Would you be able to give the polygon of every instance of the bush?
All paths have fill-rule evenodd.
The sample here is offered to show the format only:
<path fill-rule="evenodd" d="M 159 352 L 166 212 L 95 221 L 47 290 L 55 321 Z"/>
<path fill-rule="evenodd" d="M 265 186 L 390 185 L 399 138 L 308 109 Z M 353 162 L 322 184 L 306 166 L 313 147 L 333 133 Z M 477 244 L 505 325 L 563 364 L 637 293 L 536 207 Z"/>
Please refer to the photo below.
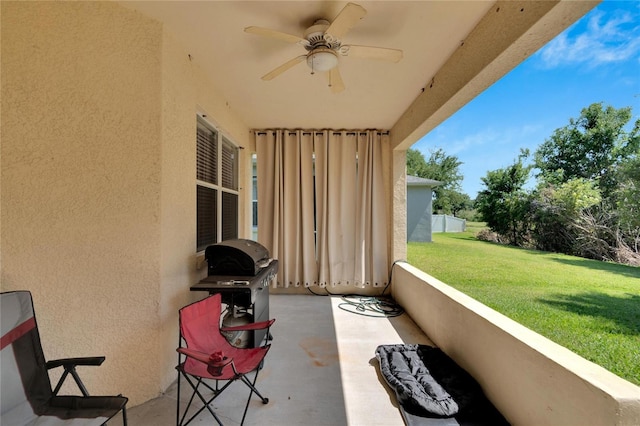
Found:
<path fill-rule="evenodd" d="M 488 229 L 483 229 L 476 234 L 476 239 L 489 242 L 503 244 L 509 243 L 497 233 Z"/>
<path fill-rule="evenodd" d="M 478 222 L 482 220 L 481 216 L 476 209 L 466 209 L 460 211 L 456 213 L 456 217 L 470 221 Z"/>

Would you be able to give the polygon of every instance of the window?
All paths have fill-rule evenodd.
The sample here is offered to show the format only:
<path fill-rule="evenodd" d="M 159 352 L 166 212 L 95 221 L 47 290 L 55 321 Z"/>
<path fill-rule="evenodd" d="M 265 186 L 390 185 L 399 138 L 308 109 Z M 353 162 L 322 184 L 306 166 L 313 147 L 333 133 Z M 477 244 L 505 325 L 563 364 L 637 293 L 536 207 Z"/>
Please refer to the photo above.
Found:
<path fill-rule="evenodd" d="M 196 175 L 197 197 L 197 239 L 196 243 L 197 251 L 204 250 L 207 246 L 223 240 L 238 238 L 238 150 L 236 146 L 202 118 L 198 117 L 197 126 L 197 156 Z"/>

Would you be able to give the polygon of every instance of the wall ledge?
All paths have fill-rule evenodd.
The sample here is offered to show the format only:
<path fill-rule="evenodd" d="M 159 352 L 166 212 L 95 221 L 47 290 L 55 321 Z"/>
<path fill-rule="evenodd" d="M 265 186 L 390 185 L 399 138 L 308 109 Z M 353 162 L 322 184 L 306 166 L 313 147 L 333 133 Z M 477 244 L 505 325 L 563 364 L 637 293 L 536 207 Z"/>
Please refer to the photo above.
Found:
<path fill-rule="evenodd" d="M 512 424 L 562 425 L 636 425 L 640 424 L 640 388 L 512 320 L 407 263 L 397 263 L 394 268 L 392 287 L 393 296 L 431 340 L 476 378 L 494 404 Z"/>

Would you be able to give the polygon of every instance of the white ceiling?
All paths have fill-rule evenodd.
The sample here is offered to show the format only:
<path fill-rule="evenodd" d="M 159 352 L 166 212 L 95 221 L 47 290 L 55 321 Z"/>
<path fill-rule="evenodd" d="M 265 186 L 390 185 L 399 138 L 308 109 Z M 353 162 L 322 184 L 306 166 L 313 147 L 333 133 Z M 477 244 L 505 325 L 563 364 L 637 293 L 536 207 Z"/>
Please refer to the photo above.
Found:
<path fill-rule="evenodd" d="M 367 10 L 367 14 L 343 39 L 343 43 L 403 49 L 404 57 L 398 64 L 340 56 L 339 68 L 347 89 L 334 95 L 327 86 L 327 78 L 321 73 L 311 74 L 305 62 L 301 63 L 271 81 L 263 81 L 260 77 L 285 62 L 306 52 L 302 46 L 245 33 L 244 27 L 257 26 L 302 36 L 305 29 L 317 19 L 323 18 L 332 21 L 347 3 L 323 1 L 142 1 L 122 3 L 162 23 L 166 32 L 174 36 L 191 56 L 193 62 L 204 70 L 232 108 L 250 128 L 350 128 L 367 128 L 390 129 L 494 3 L 490 1 L 355 1 Z"/>

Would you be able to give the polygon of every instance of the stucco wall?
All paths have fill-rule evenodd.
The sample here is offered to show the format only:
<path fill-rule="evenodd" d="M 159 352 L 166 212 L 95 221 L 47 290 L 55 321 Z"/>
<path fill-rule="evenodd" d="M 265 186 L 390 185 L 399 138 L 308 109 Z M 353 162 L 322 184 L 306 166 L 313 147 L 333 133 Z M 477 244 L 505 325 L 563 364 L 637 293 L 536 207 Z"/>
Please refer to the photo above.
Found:
<path fill-rule="evenodd" d="M 131 394 L 135 399 L 150 389 L 157 390 L 158 357 L 146 355 L 155 352 L 158 326 L 160 215 L 160 90 L 161 26 L 110 3 L 63 2 L 2 2 L 2 255 L 2 290 L 26 289 L 32 291 L 46 358 L 101 355 L 108 357 L 103 367 L 82 370 L 86 385 L 95 392 Z M 135 377 L 135 389 L 127 385 Z"/>
<path fill-rule="evenodd" d="M 100 368 L 83 368 L 81 374 L 92 394 L 123 393 L 133 406 L 159 395 L 175 378 L 178 308 L 201 295 L 187 290 L 206 271 L 196 269 L 195 236 L 195 111 L 204 109 L 226 133 L 240 144 L 247 143 L 249 131 L 182 47 L 159 24 L 137 12 L 110 2 L 1 2 L 2 11 L 2 122 L 0 218 L 2 223 L 0 288 L 4 291 L 20 289 L 32 290 L 46 358 L 105 355 L 107 360 Z"/>
<path fill-rule="evenodd" d="M 176 379 L 175 365 L 177 360 L 175 349 L 178 333 L 178 308 L 207 294 L 200 292 L 193 293 L 188 291 L 189 286 L 199 281 L 206 273 L 206 264 L 202 254 L 196 254 L 196 194 L 195 175 L 196 153 L 196 113 L 204 114 L 209 121 L 240 146 L 247 146 L 249 137 L 249 129 L 234 112 L 186 49 L 169 34 L 164 33 L 162 41 L 162 120 L 161 251 L 161 277 L 159 319 L 161 326 L 158 353 L 162 354 L 160 363 L 162 372 L 161 383 L 163 390 Z M 245 173 L 246 157 L 251 158 L 246 151 L 240 150 L 240 177 Z M 239 230 L 247 228 L 240 213 Z M 247 191 L 241 190 L 240 199 L 244 200 Z M 249 185 L 240 185 L 244 188 L 251 188 L 249 175 Z M 239 211 L 245 208 L 241 200 Z M 248 236 L 240 232 L 241 237 Z"/>
<path fill-rule="evenodd" d="M 640 388 L 530 330 L 408 264 L 400 263 L 394 267 L 392 289 L 393 296 L 431 340 L 471 374 L 482 386 L 486 394 L 512 425 L 640 425 Z"/>
<path fill-rule="evenodd" d="M 158 340 L 157 354 L 162 354 L 159 369 L 162 390 L 177 378 L 174 367 L 177 361 L 176 352 L 165 349 L 177 346 L 178 332 L 177 309 L 193 300 L 194 295 L 186 291 L 191 284 L 198 281 L 195 258 L 196 232 L 195 174 L 196 152 L 195 139 L 196 127 L 194 98 L 196 89 L 193 84 L 192 71 L 193 65 L 177 43 L 164 33 L 162 45 L 162 139 L 161 236 L 161 269 L 159 319 L 161 336 Z"/>
<path fill-rule="evenodd" d="M 391 181 L 392 207 L 393 211 L 390 217 L 390 227 L 392 239 L 392 246 L 390 264 L 397 260 L 403 260 L 407 258 L 407 248 L 406 244 L 407 238 L 407 219 L 406 168 L 406 150 L 394 149 L 390 150 L 392 158 L 391 171 Z M 392 131 L 392 139 L 394 139 Z"/>

